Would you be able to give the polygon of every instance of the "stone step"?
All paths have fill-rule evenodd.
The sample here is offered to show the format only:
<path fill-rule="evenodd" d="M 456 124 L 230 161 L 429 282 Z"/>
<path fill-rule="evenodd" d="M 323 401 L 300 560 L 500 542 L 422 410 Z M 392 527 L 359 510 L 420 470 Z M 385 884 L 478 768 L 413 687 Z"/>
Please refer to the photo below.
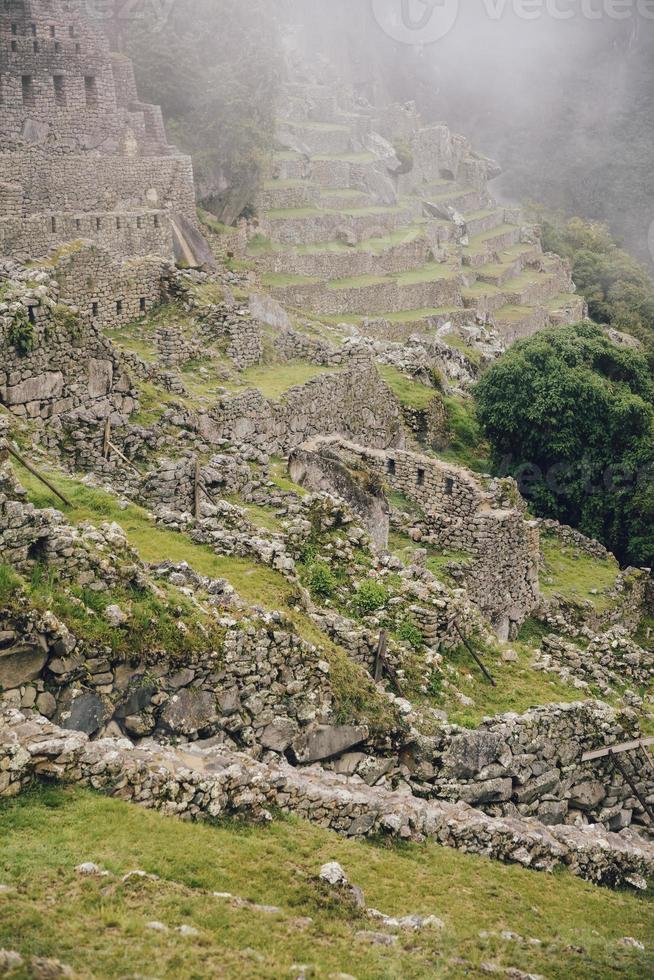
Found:
<path fill-rule="evenodd" d="M 343 209 L 347 210 L 353 208 L 357 209 L 375 206 L 375 202 L 370 195 L 363 191 L 352 188 L 322 188 L 320 195 L 320 204 L 323 208 L 340 210 Z"/>
<path fill-rule="evenodd" d="M 258 197 L 258 206 L 260 211 L 267 211 L 279 209 L 295 209 L 309 207 L 315 207 L 320 204 L 321 194 L 320 189 L 308 181 L 299 179 L 277 180 L 266 181 L 263 188 Z"/>
<path fill-rule="evenodd" d="M 469 237 L 469 245 L 462 250 L 462 258 L 463 264 L 474 268 L 486 264 L 490 261 L 496 261 L 501 252 L 520 243 L 521 233 L 520 227 L 512 224 L 504 224 L 488 232 Z"/>
<path fill-rule="evenodd" d="M 461 306 L 461 279 L 456 269 L 434 263 L 408 273 L 386 277 L 372 275 L 333 281 L 327 284 L 308 280 L 291 282 L 276 286 L 270 278 L 263 281 L 271 287 L 274 297 L 280 302 L 291 307 L 310 310 L 316 314 L 332 316 L 392 313 L 405 309 L 434 308 L 445 306 Z"/>
<path fill-rule="evenodd" d="M 369 317 L 345 318 L 345 323 L 354 323 L 361 333 L 374 339 L 398 343 L 406 343 L 412 336 L 420 334 L 431 336 L 438 330 L 450 322 L 453 328 L 464 326 L 474 321 L 474 313 L 459 306 L 454 305 L 429 309 L 405 310 L 379 317 L 373 316 Z"/>
<path fill-rule="evenodd" d="M 548 315 L 545 307 L 528 307 L 513 305 L 505 305 L 497 309 L 492 317 L 496 329 L 507 343 L 512 343 L 519 338 L 529 336 L 548 325 Z"/>
<path fill-rule="evenodd" d="M 279 129 L 290 133 L 306 147 L 311 155 L 328 154 L 340 155 L 349 153 L 353 146 L 353 134 L 350 126 L 306 121 L 282 120 L 279 124 Z"/>
<path fill-rule="evenodd" d="M 261 233 L 275 241 L 287 245 L 309 245 L 327 241 L 351 238 L 355 242 L 377 237 L 383 237 L 410 225 L 412 216 L 404 207 L 388 208 L 350 209 L 341 211 L 312 208 L 270 211 L 261 218 Z"/>
<path fill-rule="evenodd" d="M 331 189 L 339 188 L 348 189 L 362 185 L 367 172 L 375 169 L 377 161 L 373 154 L 364 151 L 345 154 L 339 156 L 327 155 L 318 155 L 312 158 L 310 165 L 311 179 L 315 183 Z"/>
<path fill-rule="evenodd" d="M 423 201 L 444 206 L 448 206 L 463 214 L 467 212 L 477 212 L 488 207 L 489 199 L 486 193 L 474 188 L 464 188 L 458 185 L 452 186 L 452 182 L 445 181 L 434 185 L 430 185 L 423 190 L 422 188 L 417 195 Z"/>
<path fill-rule="evenodd" d="M 556 296 L 549 300 L 546 306 L 548 313 L 551 326 L 559 326 L 567 324 L 575 324 L 587 318 L 588 314 L 588 309 L 586 301 L 583 297 L 573 293 L 563 293 Z"/>
<path fill-rule="evenodd" d="M 519 275 L 530 265 L 542 263 L 542 252 L 539 246 L 533 245 L 518 245 L 504 251 L 500 254 L 498 262 L 489 262 L 475 268 L 478 281 L 486 282 L 501 287 L 508 281 Z M 487 256 L 490 260 L 493 256 Z"/>
<path fill-rule="evenodd" d="M 469 238 L 473 238 L 481 234 L 496 230 L 506 224 L 504 208 L 489 208 L 481 210 L 465 213 L 466 227 Z"/>
<path fill-rule="evenodd" d="M 431 258 L 431 246 L 418 228 L 401 231 L 389 236 L 367 240 L 353 247 L 337 242 L 320 243 L 316 245 L 265 254 L 258 259 L 257 264 L 260 270 L 271 273 L 292 273 L 329 280 L 374 274 L 381 275 L 403 272 L 426 264 Z"/>

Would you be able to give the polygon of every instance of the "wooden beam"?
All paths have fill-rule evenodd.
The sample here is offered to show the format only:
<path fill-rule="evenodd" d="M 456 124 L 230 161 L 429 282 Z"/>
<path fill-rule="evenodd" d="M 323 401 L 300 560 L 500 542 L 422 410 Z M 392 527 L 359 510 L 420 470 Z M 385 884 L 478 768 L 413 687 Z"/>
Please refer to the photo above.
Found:
<path fill-rule="evenodd" d="M 30 463 L 22 456 L 18 450 L 7 441 L 3 440 L 1 444 L 6 451 L 12 456 L 34 476 L 56 495 L 66 506 L 71 507 L 73 506 L 69 499 L 54 486 L 53 483 L 42 474 Z"/>
<path fill-rule="evenodd" d="M 113 452 L 129 467 L 137 474 L 141 477 L 142 475 L 141 471 L 116 447 L 113 443 L 109 441 L 108 444 L 109 449 Z"/>
<path fill-rule="evenodd" d="M 104 427 L 103 438 L 103 447 L 102 454 L 105 459 L 109 459 L 111 428 L 111 421 L 110 416 L 107 416 Z"/>
<path fill-rule="evenodd" d="M 378 645 L 375 657 L 373 676 L 375 682 L 379 682 L 382 678 L 384 664 L 387 645 L 387 634 L 386 630 L 382 630 L 380 634 Z"/>
<path fill-rule="evenodd" d="M 591 761 L 622 753 L 627 752 L 640 748 L 646 749 L 649 745 L 654 745 L 654 736 L 622 743 L 587 752 L 582 755 L 581 762 Z"/>
<path fill-rule="evenodd" d="M 623 763 L 620 755 L 610 752 L 609 757 L 612 764 L 621 774 L 630 787 L 635 796 L 638 800 L 652 825 L 654 825 L 654 812 L 646 800 L 640 792 L 634 776 Z"/>
<path fill-rule="evenodd" d="M 466 640 L 458 626 L 455 623 L 455 628 L 462 642 L 482 672 L 485 677 L 493 687 L 496 687 L 496 683 L 493 677 L 479 656 L 468 641 Z"/>
<path fill-rule="evenodd" d="M 194 500 L 194 508 L 193 512 L 196 519 L 199 519 L 201 515 L 201 502 L 200 498 L 201 492 L 201 473 L 199 456 L 196 456 L 195 460 L 194 475 L 194 488 L 193 492 Z"/>

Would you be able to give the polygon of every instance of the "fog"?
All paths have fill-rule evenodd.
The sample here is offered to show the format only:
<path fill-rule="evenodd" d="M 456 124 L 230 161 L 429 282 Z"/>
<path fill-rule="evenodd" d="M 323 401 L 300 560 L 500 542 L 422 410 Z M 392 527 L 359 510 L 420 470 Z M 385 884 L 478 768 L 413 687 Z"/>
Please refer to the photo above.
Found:
<path fill-rule="evenodd" d="M 549 206 L 607 222 L 637 256 L 649 260 L 648 231 L 654 218 L 654 0 L 464 0 L 290 0 L 285 9 L 290 22 L 301 23 L 309 50 L 322 51 L 339 64 L 343 73 L 374 97 L 416 101 L 427 122 L 442 120 L 471 139 L 477 149 L 497 159 L 505 171 L 494 190 L 505 198 L 539 200 Z"/>

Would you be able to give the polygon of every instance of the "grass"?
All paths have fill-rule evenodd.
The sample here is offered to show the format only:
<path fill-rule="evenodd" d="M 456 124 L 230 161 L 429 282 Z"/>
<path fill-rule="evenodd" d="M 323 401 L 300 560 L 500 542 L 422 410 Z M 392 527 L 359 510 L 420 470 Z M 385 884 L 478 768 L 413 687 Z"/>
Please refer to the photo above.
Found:
<path fill-rule="evenodd" d="M 467 343 L 463 337 L 455 333 L 450 333 L 440 337 L 441 340 L 449 346 L 457 350 L 461 353 L 473 364 L 477 366 L 481 365 L 483 358 L 482 352 L 475 346 Z"/>
<path fill-rule="evenodd" d="M 124 529 L 130 543 L 144 562 L 155 564 L 165 561 L 186 562 L 198 573 L 210 578 L 227 580 L 242 598 L 253 605 L 269 611 L 281 610 L 299 636 L 323 650 L 330 664 L 336 716 L 344 723 L 368 723 L 373 730 L 385 731 L 395 726 L 395 715 L 385 698 L 379 694 L 363 669 L 351 661 L 346 653 L 329 639 L 300 608 L 297 589 L 278 572 L 252 559 L 217 555 L 209 546 L 196 544 L 183 534 L 156 526 L 145 510 L 132 503 L 122 510 L 115 499 L 103 491 L 88 488 L 73 479 L 57 475 L 53 477 L 56 487 L 65 492 L 74 506 L 64 511 L 70 523 L 114 521 Z M 60 501 L 20 466 L 19 475 L 32 503 L 41 508 L 60 506 Z M 0 574 L 0 593 L 3 579 Z"/>
<path fill-rule="evenodd" d="M 378 372 L 383 380 L 391 389 L 403 406 L 420 411 L 426 410 L 436 398 L 441 397 L 436 390 L 409 378 L 396 368 L 386 365 L 378 365 Z"/>
<path fill-rule="evenodd" d="M 334 373 L 337 369 L 312 364 L 302 361 L 289 361 L 287 362 L 253 366 L 242 372 L 239 376 L 238 387 L 256 388 L 268 399 L 277 400 L 290 389 L 296 386 L 305 384 L 314 378 L 327 373 Z"/>
<path fill-rule="evenodd" d="M 619 570 L 618 562 L 611 558 L 603 559 L 592 558 L 564 545 L 554 536 L 546 534 L 541 536 L 541 547 L 545 562 L 545 573 L 541 575 L 540 587 L 542 592 L 549 598 L 556 593 L 573 602 L 590 601 L 598 612 L 606 611 L 612 601 L 609 593 L 613 590 Z"/>
<path fill-rule="evenodd" d="M 320 282 L 318 278 L 299 275 L 279 273 L 267 273 L 262 276 L 262 284 L 269 288 L 281 288 L 297 286 L 308 286 L 316 284 Z"/>
<path fill-rule="evenodd" d="M 447 412 L 449 426 L 452 437 L 447 450 L 438 453 L 439 457 L 464 466 L 477 472 L 486 473 L 490 472 L 490 449 L 483 437 L 476 415 L 473 399 L 456 396 L 445 396 L 444 401 Z"/>
<path fill-rule="evenodd" d="M 86 650 L 94 656 L 108 648 L 115 657 L 145 663 L 164 658 L 168 662 L 187 664 L 195 654 L 206 651 L 208 647 L 216 652 L 222 650 L 223 635 L 211 620 L 206 618 L 176 588 L 160 586 L 158 595 L 129 585 L 117 585 L 110 591 L 95 592 L 75 585 L 63 586 L 46 566 L 35 566 L 30 581 L 14 582 L 13 592 L 4 590 L 5 608 L 23 609 L 26 601 L 40 613 L 51 611 L 74 635 L 83 639 Z M 123 626 L 111 627 L 106 616 L 106 608 L 116 604 L 129 618 Z M 179 625 L 182 620 L 186 628 L 180 631 Z"/>
<path fill-rule="evenodd" d="M 477 977 L 482 961 L 544 975 L 550 980 L 648 976 L 654 969 L 653 953 L 621 946 L 620 939 L 631 935 L 650 947 L 654 923 L 652 899 L 598 888 L 564 873 L 549 876 L 430 844 L 389 846 L 348 840 L 296 819 L 278 820 L 262 829 L 227 820 L 217 825 L 193 825 L 83 790 L 46 788 L 5 804 L 0 811 L 0 880 L 11 889 L 0 897 L 0 946 L 31 955 L 56 957 L 71 966 L 81 978 L 143 975 L 170 978 L 222 977 L 226 980 L 262 980 L 299 975 L 298 963 L 310 965 L 309 975 L 324 978 L 346 973 L 363 980 Z M 368 905 L 390 914 L 438 914 L 445 922 L 445 930 L 401 935 L 396 947 L 371 946 L 355 939 L 356 931 L 376 928 L 348 905 L 330 899 L 314 880 L 323 863 L 335 859 L 364 891 Z M 88 860 L 118 876 L 139 868 L 160 878 L 122 885 L 118 879 L 80 878 L 73 867 Z M 220 891 L 281 909 L 276 915 L 236 907 L 212 894 Z M 498 936 L 480 938 L 480 932 L 497 934 L 506 930 L 542 941 L 538 946 L 507 941 Z M 200 936 L 190 940 L 173 931 L 182 922 L 199 930 Z M 156 933 L 146 927 L 153 920 L 170 926 L 169 933 Z"/>
<path fill-rule="evenodd" d="M 399 285 L 409 285 L 425 283 L 455 278 L 457 274 L 456 270 L 451 266 L 444 263 L 435 263 L 431 262 L 419 268 L 408 270 L 402 273 L 394 274 L 391 278 L 396 281 Z"/>
<path fill-rule="evenodd" d="M 518 656 L 518 663 L 503 663 L 500 651 L 486 651 L 482 656 L 484 663 L 491 673 L 496 683 L 496 688 L 487 682 L 466 649 L 462 647 L 445 655 L 446 662 L 454 666 L 457 672 L 456 683 L 459 691 L 474 701 L 473 707 L 465 707 L 444 691 L 436 703 L 448 712 L 448 721 L 469 728 L 477 728 L 485 717 L 510 712 L 521 714 L 533 707 L 551 703 L 573 703 L 586 696 L 571 686 L 566 685 L 558 676 L 535 670 L 531 667 L 534 655 L 534 648 L 516 641 L 510 647 Z"/>

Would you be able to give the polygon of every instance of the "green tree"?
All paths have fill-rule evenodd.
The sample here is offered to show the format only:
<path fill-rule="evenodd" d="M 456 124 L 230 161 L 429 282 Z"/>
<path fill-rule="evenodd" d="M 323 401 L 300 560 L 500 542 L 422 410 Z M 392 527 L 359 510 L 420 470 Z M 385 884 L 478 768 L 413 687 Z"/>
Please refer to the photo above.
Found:
<path fill-rule="evenodd" d="M 479 419 L 492 447 L 494 465 L 500 471 L 514 475 L 536 513 L 565 522 L 603 541 L 623 562 L 654 566 L 654 384 L 646 357 L 636 349 L 614 345 L 601 328 L 591 323 L 544 331 L 514 345 L 482 378 L 475 391 Z"/>

